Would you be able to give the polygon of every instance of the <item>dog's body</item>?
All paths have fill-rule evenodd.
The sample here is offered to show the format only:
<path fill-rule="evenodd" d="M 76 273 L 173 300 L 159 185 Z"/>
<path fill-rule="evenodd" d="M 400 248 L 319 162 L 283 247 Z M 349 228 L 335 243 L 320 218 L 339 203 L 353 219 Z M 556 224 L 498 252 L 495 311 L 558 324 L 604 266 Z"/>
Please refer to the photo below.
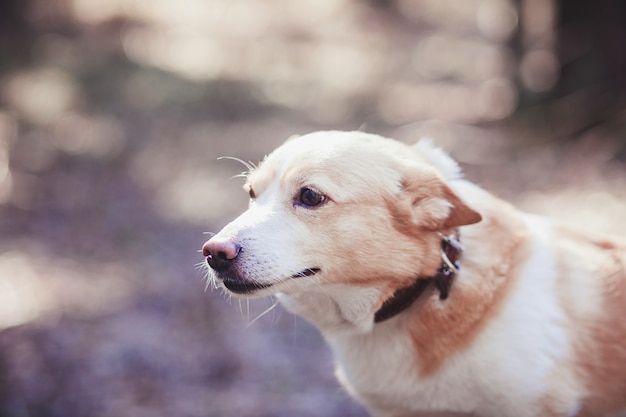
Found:
<path fill-rule="evenodd" d="M 334 351 L 339 381 L 375 416 L 591 417 L 626 416 L 626 241 L 614 238 L 592 236 L 536 216 L 524 214 L 462 178 L 454 160 L 425 142 L 414 147 L 360 132 L 319 132 L 290 140 L 267 157 L 259 168 L 248 174 L 246 187 L 252 197 L 250 208 L 204 245 L 203 252 L 211 267 L 211 275 L 230 292 L 245 296 L 277 295 L 283 306 L 317 326 Z M 432 284 L 412 302 L 384 321 L 375 321 L 376 312 L 401 289 L 409 287 L 417 280 L 434 276 L 442 264 L 441 237 L 457 231 L 465 248 L 446 300 Z"/>

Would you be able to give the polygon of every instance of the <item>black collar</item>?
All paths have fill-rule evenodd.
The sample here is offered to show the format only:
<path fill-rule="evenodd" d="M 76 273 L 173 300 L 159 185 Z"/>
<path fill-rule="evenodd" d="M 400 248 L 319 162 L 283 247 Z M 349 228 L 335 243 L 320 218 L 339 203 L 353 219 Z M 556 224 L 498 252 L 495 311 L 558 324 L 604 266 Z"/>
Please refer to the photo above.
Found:
<path fill-rule="evenodd" d="M 441 243 L 442 249 L 442 264 L 434 276 L 425 278 L 421 277 L 416 280 L 412 285 L 396 290 L 392 297 L 386 300 L 381 307 L 375 314 L 373 322 L 378 323 L 391 318 L 409 308 L 422 294 L 430 283 L 433 282 L 439 291 L 441 300 L 445 300 L 448 296 L 454 276 L 460 268 L 458 260 L 461 253 L 464 249 L 463 245 L 459 242 L 459 230 L 455 229 L 453 234 L 447 236 L 443 234 Z"/>

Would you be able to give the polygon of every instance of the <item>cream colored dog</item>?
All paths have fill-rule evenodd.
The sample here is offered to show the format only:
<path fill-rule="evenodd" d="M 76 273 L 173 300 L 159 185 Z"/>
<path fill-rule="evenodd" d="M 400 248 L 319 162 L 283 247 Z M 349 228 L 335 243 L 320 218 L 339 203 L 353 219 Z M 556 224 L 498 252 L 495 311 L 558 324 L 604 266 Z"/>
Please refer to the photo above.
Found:
<path fill-rule="evenodd" d="M 462 178 L 456 162 L 424 140 L 413 147 L 392 140 L 360 132 L 318 132 L 288 140 L 248 175 L 245 187 L 251 197 L 249 209 L 203 245 L 211 277 L 229 293 L 245 297 L 276 295 L 284 306 L 317 326 L 331 347 L 337 362 L 336 374 L 342 385 L 375 416 L 481 416 L 485 417 L 626 416 L 626 241 L 611 237 L 595 236 L 518 210 Z"/>

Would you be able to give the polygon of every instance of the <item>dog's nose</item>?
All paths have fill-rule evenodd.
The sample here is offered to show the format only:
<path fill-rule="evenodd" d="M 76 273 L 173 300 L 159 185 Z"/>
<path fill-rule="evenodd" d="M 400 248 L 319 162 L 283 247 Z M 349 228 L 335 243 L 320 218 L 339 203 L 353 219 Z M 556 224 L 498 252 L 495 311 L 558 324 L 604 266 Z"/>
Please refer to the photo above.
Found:
<path fill-rule="evenodd" d="M 237 257 L 241 250 L 241 246 L 238 244 L 229 240 L 223 240 L 212 238 L 203 245 L 202 250 L 203 256 L 205 256 L 210 267 L 217 271 L 225 270 Z"/>

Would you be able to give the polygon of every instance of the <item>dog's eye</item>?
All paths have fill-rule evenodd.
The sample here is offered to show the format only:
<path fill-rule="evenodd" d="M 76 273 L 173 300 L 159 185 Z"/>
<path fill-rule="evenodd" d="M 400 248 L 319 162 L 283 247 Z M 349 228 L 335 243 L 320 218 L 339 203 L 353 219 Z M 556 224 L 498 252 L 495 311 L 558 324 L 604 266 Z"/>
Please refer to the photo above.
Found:
<path fill-rule="evenodd" d="M 298 202 L 302 205 L 306 207 L 314 207 L 318 206 L 324 202 L 326 198 L 323 194 L 313 189 L 305 187 L 300 190 L 298 197 Z"/>
<path fill-rule="evenodd" d="M 256 195 L 253 189 L 250 187 L 249 191 L 249 195 L 250 199 L 255 199 L 256 197 Z"/>

